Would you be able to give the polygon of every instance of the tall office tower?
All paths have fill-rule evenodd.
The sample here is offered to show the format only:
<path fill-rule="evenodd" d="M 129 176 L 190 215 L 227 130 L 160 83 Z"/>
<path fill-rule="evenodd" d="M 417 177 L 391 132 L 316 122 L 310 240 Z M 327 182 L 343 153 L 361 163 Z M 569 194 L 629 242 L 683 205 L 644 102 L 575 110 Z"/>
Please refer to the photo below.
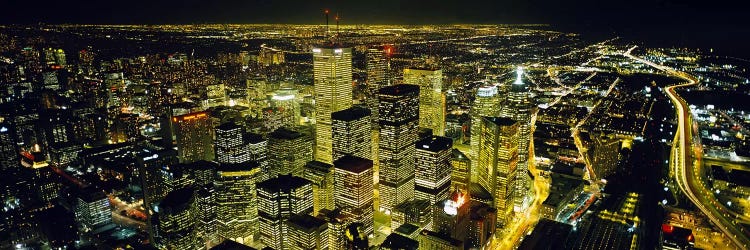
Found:
<path fill-rule="evenodd" d="M 216 178 L 217 171 L 220 165 L 215 162 L 211 161 L 198 161 L 187 165 L 184 167 L 183 171 L 193 178 L 194 184 L 198 186 L 202 186 L 212 184 Z"/>
<path fill-rule="evenodd" d="M 80 190 L 75 208 L 75 216 L 79 226 L 79 230 L 82 232 L 89 232 L 112 222 L 112 212 L 110 208 L 109 200 L 103 191 L 92 187 L 88 187 Z"/>
<path fill-rule="evenodd" d="M 606 134 L 603 132 L 593 132 L 588 134 L 591 142 L 590 150 L 592 165 L 595 177 L 595 178 L 600 179 L 607 178 L 611 175 L 617 172 L 618 163 L 621 157 L 620 152 L 622 145 L 622 140 L 614 134 Z"/>
<path fill-rule="evenodd" d="M 189 187 L 171 191 L 161 202 L 159 206 L 159 210 L 155 217 L 158 239 L 157 243 L 160 247 L 165 249 L 186 250 L 192 250 L 197 249 L 200 245 L 196 233 L 196 219 L 197 211 L 195 203 L 194 189 Z"/>
<path fill-rule="evenodd" d="M 378 106 L 377 93 L 380 88 L 390 85 L 389 77 L 389 61 L 388 57 L 391 52 L 392 48 L 378 49 L 372 48 L 367 51 L 366 58 L 366 65 L 367 77 L 366 81 L 368 90 L 367 106 L 372 112 L 371 120 L 373 124 L 373 128 L 377 130 L 378 114 Z"/>
<path fill-rule="evenodd" d="M 270 178 L 280 175 L 292 174 L 296 176 L 301 176 L 304 165 L 313 159 L 313 142 L 308 136 L 299 132 L 284 128 L 280 128 L 269 134 L 268 150 L 270 174 Z"/>
<path fill-rule="evenodd" d="M 345 230 L 346 239 L 345 245 L 345 249 L 356 250 L 364 250 L 369 249 L 369 245 L 368 236 L 364 231 L 362 223 L 355 222 L 348 225 Z"/>
<path fill-rule="evenodd" d="M 445 130 L 446 104 L 446 99 L 442 84 L 442 70 L 420 69 L 408 68 L 404 70 L 403 80 L 405 84 L 412 84 L 420 87 L 419 100 L 419 127 L 424 128 L 432 129 L 434 135 L 444 136 Z"/>
<path fill-rule="evenodd" d="M 346 229 L 348 225 L 350 225 L 352 220 L 350 215 L 342 213 L 340 209 L 329 210 L 327 209 L 323 209 L 318 213 L 317 217 L 322 220 L 326 221 L 328 229 L 329 235 L 329 243 L 328 245 L 330 250 L 346 250 Z"/>
<path fill-rule="evenodd" d="M 415 152 L 414 143 L 418 140 L 419 86 L 403 84 L 382 87 L 378 93 L 380 115 L 379 119 L 380 135 L 378 152 L 379 164 L 379 180 L 380 210 L 389 213 L 392 208 L 405 201 L 413 199 L 414 193 L 414 158 Z"/>
<path fill-rule="evenodd" d="M 331 113 L 352 107 L 352 48 L 339 48 L 328 47 L 324 48 L 313 48 L 313 74 L 315 89 L 315 160 L 331 164 L 333 153 L 331 143 L 333 137 L 331 127 L 332 123 L 331 118 Z"/>
<path fill-rule="evenodd" d="M 481 86 L 477 89 L 477 94 L 470 111 L 471 121 L 470 133 L 471 159 L 472 162 L 476 162 L 478 158 L 479 144 L 481 133 L 480 129 L 482 123 L 483 117 L 494 117 L 499 116 L 501 106 L 500 104 L 501 100 L 498 94 L 498 86 L 494 85 L 487 85 Z M 470 177 L 471 183 L 477 183 L 479 179 L 478 172 L 478 168 L 474 167 L 470 169 L 471 176 Z"/>
<path fill-rule="evenodd" d="M 289 175 L 280 175 L 276 177 L 257 184 L 258 206 L 258 211 L 260 222 L 260 238 L 263 243 L 275 249 L 288 249 L 288 241 L 286 238 L 288 235 L 288 230 L 285 221 L 294 214 L 310 214 L 313 209 L 313 205 L 312 184 L 307 180 L 300 177 Z"/>
<path fill-rule="evenodd" d="M 313 193 L 313 214 L 317 214 L 324 209 L 333 210 L 335 206 L 333 195 L 334 191 L 334 169 L 333 165 L 317 161 L 309 161 L 304 167 L 302 177 L 308 180 L 312 183 Z"/>
<path fill-rule="evenodd" d="M 215 132 L 216 139 L 214 144 L 216 152 L 216 161 L 220 163 L 229 164 L 233 164 L 246 162 L 250 160 L 250 156 L 248 149 L 243 141 L 243 136 L 244 132 L 242 127 L 232 122 L 228 122 L 216 127 Z"/>
<path fill-rule="evenodd" d="M 451 179 L 451 189 L 454 191 L 462 190 L 465 194 L 468 190 L 468 186 L 470 182 L 471 168 L 471 160 L 463 153 L 457 149 L 452 149 L 450 162 L 452 166 Z"/>
<path fill-rule="evenodd" d="M 151 231 L 149 240 L 155 243 L 153 229 L 156 225 L 152 223 L 155 212 L 156 205 L 164 198 L 169 191 L 161 182 L 162 178 L 161 174 L 161 170 L 165 168 L 170 168 L 177 164 L 178 160 L 176 151 L 172 149 L 161 149 L 137 146 L 135 149 L 132 156 L 135 160 L 139 179 L 143 194 L 143 208 L 146 212 L 147 220 L 146 219 L 147 226 Z"/>
<path fill-rule="evenodd" d="M 223 165 L 219 167 L 217 178 L 215 182 L 216 194 L 216 201 L 218 209 L 217 218 L 219 233 L 223 238 L 231 239 L 241 243 L 246 243 L 255 239 L 255 236 L 258 232 L 258 205 L 256 190 L 256 178 L 260 171 L 257 163 L 253 161 L 247 163 L 239 164 Z"/>
<path fill-rule="evenodd" d="M 294 85 L 290 83 L 282 84 L 282 85 L 279 89 L 274 92 L 271 98 L 271 107 L 276 108 L 279 112 L 283 113 L 282 117 L 284 117 L 282 126 L 290 128 L 294 128 L 301 123 L 301 115 L 300 104 L 297 99 L 298 90 L 294 88 Z"/>
<path fill-rule="evenodd" d="M 335 185 L 334 192 L 334 199 L 337 207 L 352 215 L 353 220 L 363 224 L 364 231 L 368 235 L 373 234 L 374 198 L 373 167 L 372 161 L 364 158 L 347 155 L 334 162 L 335 170 L 334 179 Z"/>
<path fill-rule="evenodd" d="M 532 139 L 531 130 L 532 124 L 531 117 L 534 107 L 530 100 L 530 91 L 527 84 L 524 83 L 524 74 L 522 68 L 518 67 L 516 71 L 516 76 L 515 81 L 511 84 L 509 93 L 506 100 L 506 106 L 501 112 L 501 116 L 513 119 L 519 123 L 518 162 L 516 173 L 516 177 L 514 201 L 516 211 L 524 210 L 531 203 L 530 188 L 531 179 L 528 170 L 528 161 L 533 159 L 530 154 L 529 147 Z"/>
<path fill-rule="evenodd" d="M 325 250 L 329 249 L 329 235 L 327 223 L 323 220 L 307 214 L 297 215 L 299 214 L 294 214 L 285 222 L 288 229 L 287 248 L 285 249 L 296 250 Z"/>
<path fill-rule="evenodd" d="M 451 175 L 452 167 L 450 162 L 452 150 L 452 139 L 446 137 L 436 136 L 432 136 L 416 142 L 415 146 L 416 150 L 415 165 L 415 198 L 426 200 L 433 204 L 441 200 L 448 198 L 451 182 Z M 427 229 L 432 229 L 428 224 Z"/>
<path fill-rule="evenodd" d="M 226 88 L 222 82 L 218 84 L 211 84 L 206 86 L 206 98 L 203 102 L 203 107 L 209 108 L 210 107 L 214 107 L 218 106 L 227 105 L 227 101 Z"/>
<path fill-rule="evenodd" d="M 203 112 L 199 112 L 172 117 L 175 131 L 179 157 L 181 162 L 187 163 L 202 160 L 210 161 L 214 159 L 213 138 L 213 128 L 207 113 Z"/>
<path fill-rule="evenodd" d="M 372 133 L 370 117 L 371 113 L 369 109 L 358 107 L 352 107 L 347 109 L 332 113 L 333 159 L 334 161 L 346 155 L 350 155 L 368 159 L 371 159 L 372 143 Z"/>
<path fill-rule="evenodd" d="M 315 129 L 315 160 L 327 163 L 332 163 L 332 126 L 331 113 L 346 109 L 352 106 L 353 101 L 352 82 L 352 48 L 318 47 L 320 48 L 313 48 L 313 60 L 316 122 Z"/>
<path fill-rule="evenodd" d="M 243 140 L 250 156 L 250 160 L 258 163 L 260 170 L 260 172 L 256 178 L 256 182 L 267 180 L 271 177 L 270 163 L 268 157 L 268 140 L 263 138 L 261 135 L 253 133 L 244 133 L 243 136 Z"/>
<path fill-rule="evenodd" d="M 0 171 L 10 170 L 18 168 L 19 159 L 15 141 L 12 133 L 10 124 L 0 121 Z"/>
<path fill-rule="evenodd" d="M 221 239 L 219 232 L 218 211 L 216 187 L 211 183 L 198 186 L 195 195 L 197 211 L 196 220 L 196 233 L 201 241 L 201 246 L 209 246 L 218 243 Z"/>
<path fill-rule="evenodd" d="M 478 183 L 494 197 L 495 207 L 497 210 L 497 221 L 499 226 L 504 226 L 512 214 L 514 206 L 514 198 L 516 171 L 518 160 L 518 141 L 520 129 L 520 123 L 509 118 L 491 117 L 484 117 L 480 128 L 479 141 L 479 149 L 477 163 L 478 172 L 479 174 Z"/>

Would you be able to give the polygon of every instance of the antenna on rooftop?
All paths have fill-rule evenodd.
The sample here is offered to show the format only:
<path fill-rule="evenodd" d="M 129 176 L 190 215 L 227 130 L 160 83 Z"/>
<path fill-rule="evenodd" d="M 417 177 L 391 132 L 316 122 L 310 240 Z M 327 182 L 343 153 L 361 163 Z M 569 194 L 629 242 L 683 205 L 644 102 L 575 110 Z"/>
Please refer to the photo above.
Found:
<path fill-rule="evenodd" d="M 326 9 L 324 11 L 326 22 L 326 35 L 328 35 L 329 31 L 328 24 L 329 26 L 329 11 L 330 10 Z"/>

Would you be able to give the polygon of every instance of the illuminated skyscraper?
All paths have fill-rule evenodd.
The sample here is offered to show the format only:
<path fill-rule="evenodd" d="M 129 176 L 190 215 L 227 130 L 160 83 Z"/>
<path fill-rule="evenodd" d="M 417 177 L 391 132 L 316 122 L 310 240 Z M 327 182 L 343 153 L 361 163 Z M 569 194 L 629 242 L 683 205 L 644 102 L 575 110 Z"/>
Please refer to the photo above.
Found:
<path fill-rule="evenodd" d="M 415 169 L 414 158 L 415 152 L 414 143 L 418 140 L 419 86 L 403 84 L 384 87 L 380 89 L 378 94 L 380 115 L 379 119 L 380 133 L 380 138 L 378 152 L 379 164 L 379 182 L 380 210 L 388 212 L 399 203 L 413 199 L 414 195 L 414 185 Z"/>
<path fill-rule="evenodd" d="M 178 156 L 181 162 L 187 163 L 201 160 L 205 160 L 209 161 L 214 159 L 213 138 L 213 129 L 207 113 L 203 112 L 197 112 L 173 117 L 172 120 L 174 124 L 178 151 Z"/>
<path fill-rule="evenodd" d="M 243 135 L 243 139 L 251 160 L 257 162 L 261 171 L 256 179 L 257 183 L 258 182 L 271 178 L 270 162 L 268 155 L 268 140 L 264 139 L 261 135 L 253 133 L 246 133 Z"/>
<path fill-rule="evenodd" d="M 323 209 L 318 213 L 317 217 L 325 221 L 326 221 L 328 229 L 329 235 L 329 250 L 344 250 L 348 249 L 346 246 L 347 239 L 346 232 L 346 227 L 352 223 L 352 219 L 350 215 L 342 213 L 340 209 L 329 210 L 327 209 Z"/>
<path fill-rule="evenodd" d="M 494 196 L 495 206 L 497 210 L 497 215 L 498 225 L 505 225 L 512 214 L 514 206 L 514 199 L 516 172 L 518 160 L 518 146 L 519 130 L 520 124 L 516 121 L 508 118 L 490 117 L 484 117 L 481 124 L 479 138 L 479 149 L 477 162 L 478 174 L 478 183 L 490 193 Z"/>
<path fill-rule="evenodd" d="M 213 84 L 206 86 L 206 94 L 207 98 L 203 102 L 203 106 L 207 108 L 210 107 L 214 107 L 218 106 L 227 105 L 227 101 L 226 88 L 224 84 L 220 83 L 218 84 Z"/>
<path fill-rule="evenodd" d="M 346 109 L 352 106 L 353 101 L 352 82 L 352 48 L 345 48 L 321 47 L 319 48 L 313 48 L 313 60 L 315 99 L 315 115 L 316 119 L 315 134 L 315 159 L 325 163 L 332 163 L 332 127 L 331 113 Z"/>
<path fill-rule="evenodd" d="M 19 159 L 15 141 L 12 133 L 10 124 L 4 122 L 0 122 L 0 171 L 16 169 L 18 168 Z"/>
<path fill-rule="evenodd" d="M 300 214 L 302 215 L 294 214 L 285 222 L 288 229 L 288 236 L 287 238 L 288 244 L 286 249 L 295 250 L 325 250 L 329 249 L 329 235 L 327 223 L 323 220 L 307 214 Z"/>
<path fill-rule="evenodd" d="M 308 136 L 296 131 L 291 130 L 284 128 L 280 128 L 269 134 L 269 141 L 268 146 L 270 177 L 274 177 L 278 175 L 291 174 L 297 176 L 301 176 L 304 165 L 313 159 L 313 142 Z"/>
<path fill-rule="evenodd" d="M 103 191 L 92 187 L 82 189 L 78 197 L 75 209 L 75 216 L 81 230 L 81 232 L 86 232 L 97 229 L 99 227 L 112 222 L 112 211 L 110 208 L 109 200 Z"/>
<path fill-rule="evenodd" d="M 350 155 L 368 159 L 371 159 L 372 145 L 371 147 L 372 135 L 370 116 L 371 113 L 369 109 L 358 107 L 352 107 L 347 109 L 332 113 L 332 118 L 333 124 L 332 128 L 333 134 L 333 157 L 334 161 L 346 155 Z"/>
<path fill-rule="evenodd" d="M 510 118 L 519 122 L 518 160 L 518 164 L 516 172 L 516 177 L 514 201 L 517 212 L 523 210 L 531 203 L 530 188 L 531 181 L 528 169 L 528 161 L 533 159 L 530 154 L 529 147 L 532 139 L 531 132 L 531 117 L 534 107 L 530 100 L 530 90 L 524 80 L 523 70 L 519 67 L 516 72 L 516 78 L 511 84 L 509 93 L 505 102 L 506 105 L 501 112 L 501 116 Z"/>
<path fill-rule="evenodd" d="M 182 188 L 170 192 L 162 201 L 159 206 L 159 210 L 156 217 L 157 224 L 158 245 L 162 248 L 166 249 L 185 250 L 193 250 L 198 248 L 200 244 L 196 232 L 196 220 L 197 210 L 195 204 L 194 189 L 190 188 Z"/>
<path fill-rule="evenodd" d="M 427 200 L 431 205 L 449 197 L 451 173 L 452 168 L 450 163 L 452 148 L 452 141 L 450 138 L 438 136 L 432 136 L 416 142 L 415 147 L 416 148 L 415 167 L 416 176 L 415 187 L 415 198 Z M 427 225 L 427 229 L 431 229 L 431 225 Z"/>
<path fill-rule="evenodd" d="M 337 207 L 342 209 L 346 213 L 351 214 L 354 221 L 358 222 L 363 224 L 364 231 L 368 235 L 373 233 L 373 224 L 374 208 L 373 204 L 374 198 L 373 168 L 372 161 L 367 159 L 354 156 L 346 155 L 334 162 L 335 170 L 334 180 L 335 184 L 334 193 L 334 199 Z"/>
<path fill-rule="evenodd" d="M 333 165 L 317 161 L 309 161 L 304 167 L 302 177 L 312 182 L 314 207 L 313 214 L 317 214 L 324 209 L 333 210 L 335 207 L 333 196 L 334 190 L 334 181 L 333 177 L 334 173 L 334 169 Z"/>
<path fill-rule="evenodd" d="M 295 214 L 310 214 L 313 209 L 313 202 L 312 187 L 311 183 L 303 178 L 290 175 L 280 175 L 277 177 L 261 182 L 257 184 L 258 203 L 260 223 L 260 238 L 263 243 L 275 249 L 288 249 L 288 230 L 285 221 Z"/>
<path fill-rule="evenodd" d="M 215 183 L 217 210 L 217 218 L 219 234 L 223 237 L 229 239 L 242 243 L 246 243 L 252 241 L 258 232 L 258 204 L 256 192 L 256 179 L 260 172 L 260 168 L 256 162 L 251 161 L 243 164 L 226 164 L 219 167 Z"/>
<path fill-rule="evenodd" d="M 228 122 L 218 126 L 215 130 L 216 139 L 215 143 L 216 155 L 216 161 L 220 163 L 229 164 L 233 164 L 246 162 L 251 159 L 247 148 L 243 142 L 243 136 L 244 132 L 242 127 L 232 122 Z"/>
<path fill-rule="evenodd" d="M 451 178 L 451 182 L 452 190 L 463 190 L 465 193 L 468 189 L 468 186 L 470 182 L 471 162 L 467 156 L 458 149 L 452 149 L 451 163 L 452 167 Z"/>
<path fill-rule="evenodd" d="M 390 85 L 389 74 L 389 60 L 388 56 L 391 52 L 392 48 L 378 49 L 373 48 L 368 50 L 366 55 L 367 59 L 366 65 L 367 75 L 367 86 L 368 90 L 367 105 L 372 113 L 371 120 L 375 128 L 377 128 L 378 114 L 378 108 L 377 93 L 380 88 Z"/>
<path fill-rule="evenodd" d="M 271 98 L 271 107 L 275 108 L 276 111 L 282 113 L 283 121 L 283 126 L 290 128 L 294 128 L 301 123 L 301 116 L 300 105 L 297 99 L 298 91 L 293 85 L 288 83 L 289 84 L 282 84 L 281 88 L 274 92 Z"/>
<path fill-rule="evenodd" d="M 404 83 L 416 85 L 420 87 L 419 105 L 419 127 L 431 129 L 434 135 L 443 136 L 445 132 L 446 100 L 442 85 L 442 70 L 441 70 L 406 68 L 403 73 Z"/>
<path fill-rule="evenodd" d="M 474 163 L 478 160 L 479 144 L 481 133 L 480 129 L 481 127 L 483 117 L 495 117 L 500 115 L 500 98 L 498 94 L 498 87 L 494 85 L 487 85 L 478 87 L 476 97 L 470 111 L 471 119 L 471 126 L 470 131 L 471 137 L 470 141 L 471 151 L 471 159 Z M 473 167 L 470 172 L 471 174 L 470 179 L 472 183 L 477 183 L 479 179 L 477 168 Z"/>

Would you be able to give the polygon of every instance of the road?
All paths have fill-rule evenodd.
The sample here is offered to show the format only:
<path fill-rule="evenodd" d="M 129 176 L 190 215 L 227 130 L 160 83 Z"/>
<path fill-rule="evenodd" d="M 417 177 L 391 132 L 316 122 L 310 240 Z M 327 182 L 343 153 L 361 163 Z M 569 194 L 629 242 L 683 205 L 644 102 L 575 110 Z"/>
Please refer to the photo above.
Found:
<path fill-rule="evenodd" d="M 665 88 L 666 93 L 675 106 L 678 117 L 678 127 L 672 147 L 671 160 L 671 166 L 674 170 L 676 181 L 679 187 L 690 201 L 700 210 L 705 214 L 708 219 L 722 232 L 729 237 L 736 246 L 742 249 L 747 249 L 750 244 L 750 240 L 740 225 L 735 224 L 734 220 L 726 217 L 726 213 L 722 212 L 723 208 L 698 180 L 699 171 L 694 168 L 700 166 L 700 157 L 693 157 L 692 150 L 694 145 L 692 141 L 692 122 L 690 110 L 685 100 L 676 93 L 675 88 L 686 87 L 698 84 L 698 79 L 688 74 L 648 61 L 630 54 L 637 47 L 635 46 L 626 51 L 623 55 L 636 61 L 643 63 L 666 73 L 672 76 L 684 79 L 688 82 L 677 85 L 671 86 Z"/>

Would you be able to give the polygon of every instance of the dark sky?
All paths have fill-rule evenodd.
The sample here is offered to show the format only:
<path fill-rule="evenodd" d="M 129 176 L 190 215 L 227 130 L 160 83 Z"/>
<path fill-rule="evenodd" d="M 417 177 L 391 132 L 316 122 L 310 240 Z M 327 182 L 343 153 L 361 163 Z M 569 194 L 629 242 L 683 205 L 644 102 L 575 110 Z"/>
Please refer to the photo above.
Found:
<path fill-rule="evenodd" d="M 679 45 L 722 46 L 735 43 L 734 49 L 742 49 L 750 37 L 749 16 L 750 2 L 737 0 L 732 1 L 722 0 L 701 1 L 697 0 L 469 0 L 455 1 L 443 0 L 421 1 L 374 0 L 366 1 L 344 0 L 180 0 L 85 0 L 81 1 L 71 0 L 42 1 L 26 0 L 2 0 L 0 7 L 0 23 L 79 23 L 102 24 L 221 23 L 323 23 L 322 9 L 328 8 L 333 13 L 339 13 L 344 24 L 429 24 L 474 23 L 500 24 L 509 23 L 546 23 L 572 32 L 613 32 L 627 36 Z"/>

